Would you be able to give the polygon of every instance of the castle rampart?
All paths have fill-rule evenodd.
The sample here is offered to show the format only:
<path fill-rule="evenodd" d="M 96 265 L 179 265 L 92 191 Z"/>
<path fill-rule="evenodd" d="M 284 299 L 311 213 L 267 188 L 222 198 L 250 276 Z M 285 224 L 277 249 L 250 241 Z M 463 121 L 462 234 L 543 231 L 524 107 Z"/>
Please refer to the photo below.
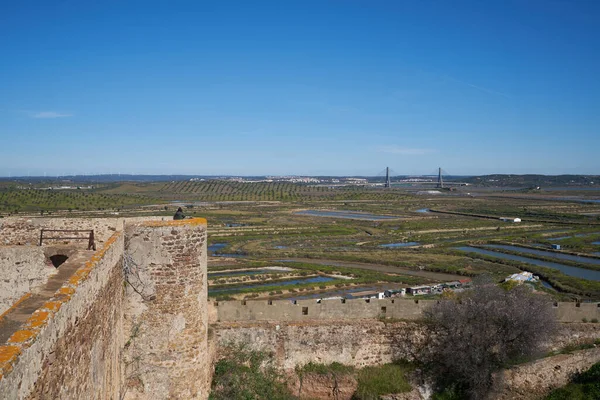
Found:
<path fill-rule="evenodd" d="M 403 299 L 353 299 L 343 300 L 334 299 L 330 300 L 323 300 L 319 303 L 315 300 L 300 300 L 296 301 L 284 300 L 251 300 L 214 302 L 216 321 L 222 322 L 245 321 L 284 321 L 331 320 L 374 319 L 385 318 L 409 320 L 420 319 L 424 310 L 436 302 L 437 300 Z M 600 303 L 589 303 L 559 302 L 554 304 L 554 308 L 557 318 L 560 322 L 580 322 L 584 319 L 590 321 L 594 319 L 600 320 Z"/>
<path fill-rule="evenodd" d="M 119 355 L 122 344 L 122 302 L 123 294 L 121 260 L 123 252 L 123 233 L 115 233 L 93 257 L 79 268 L 67 282 L 15 332 L 11 335 L 6 345 L 0 347 L 0 398 L 13 399 L 97 398 L 102 399 L 117 398 L 120 390 L 120 362 Z"/>

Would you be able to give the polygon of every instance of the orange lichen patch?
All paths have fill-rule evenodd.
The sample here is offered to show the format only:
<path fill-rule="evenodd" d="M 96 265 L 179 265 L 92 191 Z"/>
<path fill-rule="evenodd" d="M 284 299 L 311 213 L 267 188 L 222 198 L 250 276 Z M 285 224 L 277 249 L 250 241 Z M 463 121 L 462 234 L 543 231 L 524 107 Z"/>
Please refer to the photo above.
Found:
<path fill-rule="evenodd" d="M 70 297 L 71 295 L 75 293 L 75 289 L 74 289 L 70 287 L 61 287 L 58 291 L 57 293 L 60 295 L 65 295 Z"/>
<path fill-rule="evenodd" d="M 204 218 L 194 218 L 192 219 L 177 220 L 165 221 L 148 221 L 141 224 L 144 226 L 152 227 L 169 226 L 173 226 L 196 225 L 207 225 L 207 220 Z"/>
<path fill-rule="evenodd" d="M 49 301 L 45 303 L 42 308 L 48 309 L 49 311 L 54 312 L 54 313 L 58 311 L 62 305 L 62 302 L 60 301 Z"/>
<path fill-rule="evenodd" d="M 10 345 L 0 346 L 0 378 L 4 376 L 4 375 L 12 370 L 12 365 L 17 358 L 21 351 L 18 346 Z"/>
<path fill-rule="evenodd" d="M 26 325 L 32 328 L 38 328 L 44 325 L 47 321 L 50 314 L 48 311 L 44 311 L 36 310 L 32 316 L 27 320 Z"/>
<path fill-rule="evenodd" d="M 74 286 L 76 286 L 82 281 L 86 279 L 89 275 L 92 269 L 88 268 L 81 268 L 76 271 L 71 277 L 68 282 L 70 284 Z"/>
<path fill-rule="evenodd" d="M 0 321 L 9 313 L 21 303 L 27 299 L 31 296 L 31 293 L 27 293 L 24 295 L 18 300 L 8 309 L 1 315 L 0 316 Z"/>
<path fill-rule="evenodd" d="M 31 338 L 36 336 L 37 332 L 36 331 L 28 330 L 20 330 L 16 332 L 8 339 L 8 343 L 23 343 L 30 339 Z"/>

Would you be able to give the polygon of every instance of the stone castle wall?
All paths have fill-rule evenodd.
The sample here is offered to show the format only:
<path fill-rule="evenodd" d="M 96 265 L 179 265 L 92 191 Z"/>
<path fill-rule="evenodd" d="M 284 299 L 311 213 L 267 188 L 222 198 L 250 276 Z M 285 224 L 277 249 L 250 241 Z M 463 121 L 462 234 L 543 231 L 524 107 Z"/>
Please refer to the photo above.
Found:
<path fill-rule="evenodd" d="M 303 322 L 265 322 L 219 323 L 214 328 L 215 340 L 221 354 L 226 351 L 229 344 L 242 344 L 258 351 L 272 351 L 278 366 L 285 370 L 293 370 L 297 365 L 301 366 L 310 362 L 328 364 L 335 362 L 357 367 L 361 367 L 389 363 L 399 359 L 412 359 L 417 344 L 422 338 L 423 326 L 416 322 L 404 321 L 389 323 L 376 320 L 331 320 L 324 322 L 314 320 Z"/>
<path fill-rule="evenodd" d="M 77 398 L 106 399 L 118 398 L 120 390 L 120 350 L 122 346 L 122 304 L 123 292 L 121 262 L 123 251 L 123 234 L 115 233 L 91 259 L 79 268 L 67 282 L 42 307 L 35 311 L 20 329 L 12 334 L 6 345 L 0 347 L 0 398 L 13 399 L 73 399 Z"/>
<path fill-rule="evenodd" d="M 567 384 L 575 373 L 587 370 L 600 361 L 600 348 L 593 348 L 566 354 L 561 354 L 514 367 L 497 374 L 498 382 L 500 387 L 494 397 L 499 400 L 509 400 L 516 399 L 531 400 L 543 398 L 551 391 Z"/>
<path fill-rule="evenodd" d="M 372 319 L 340 319 L 323 321 L 314 320 L 286 322 L 264 321 L 220 322 L 213 325 L 215 342 L 221 355 L 227 351 L 228 346 L 232 344 L 248 346 L 252 349 L 262 351 L 272 351 L 278 366 L 285 370 L 292 370 L 309 362 L 328 364 L 335 362 L 356 367 L 360 367 L 390 363 L 399 359 L 412 359 L 422 343 L 425 326 L 417 321 L 387 321 Z M 548 351 L 557 351 L 568 345 L 577 345 L 594 342 L 600 335 L 600 324 L 585 323 L 562 324 L 559 331 L 551 343 L 546 344 Z"/>
<path fill-rule="evenodd" d="M 106 230 L 100 235 L 102 244 L 90 259 L 82 264 L 54 295 L 32 314 L 26 322 L 14 332 L 6 344 L 0 347 L 0 398 L 13 399 L 104 399 L 207 398 L 210 385 L 211 372 L 207 338 L 206 220 L 163 221 L 159 218 L 128 220 L 120 225 L 107 225 L 106 221 L 83 220 L 80 227 L 105 226 Z M 44 253 L 35 251 L 31 263 L 45 262 Z M 31 237 L 40 230 L 38 226 L 24 232 Z M 76 229 L 78 222 L 71 220 L 66 227 Z M 21 251 L 35 248 L 31 246 L 16 246 Z M 59 221 L 54 226 L 65 228 Z M 112 231 L 110 238 L 102 236 Z"/>
<path fill-rule="evenodd" d="M 371 299 L 323 300 L 319 303 L 314 300 L 299 300 L 294 302 L 289 300 L 250 300 L 213 302 L 215 320 L 221 322 L 246 321 L 291 321 L 355 319 L 373 319 L 384 318 L 414 320 L 421 318 L 423 311 L 438 300 L 398 299 Z M 553 304 L 557 319 L 561 322 L 581 322 L 584 318 L 590 321 L 594 319 L 600 320 L 600 303 L 585 303 L 562 302 Z"/>
<path fill-rule="evenodd" d="M 27 245 L 39 245 L 40 229 L 87 230 L 93 229 L 95 236 L 98 248 L 117 231 L 123 231 L 126 224 L 130 224 L 148 221 L 156 221 L 164 220 L 166 217 L 131 217 L 125 218 L 121 217 L 105 218 L 82 218 L 78 217 L 66 218 L 36 217 L 9 217 L 0 219 L 0 246 Z M 78 243 L 85 247 L 88 241 L 82 240 L 67 240 L 65 241 L 48 241 L 49 244 L 72 243 Z M 85 236 L 82 232 L 81 236 Z"/>

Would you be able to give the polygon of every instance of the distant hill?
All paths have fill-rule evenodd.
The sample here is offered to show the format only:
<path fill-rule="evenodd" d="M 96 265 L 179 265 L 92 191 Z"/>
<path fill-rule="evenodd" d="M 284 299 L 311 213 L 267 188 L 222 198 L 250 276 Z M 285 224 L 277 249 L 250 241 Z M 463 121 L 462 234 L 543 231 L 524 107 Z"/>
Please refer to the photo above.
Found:
<path fill-rule="evenodd" d="M 489 175 L 466 177 L 459 178 L 460 180 L 473 185 L 495 187 L 562 187 L 571 186 L 600 186 L 600 175 L 542 175 L 530 174 L 522 175 L 494 174 Z"/>

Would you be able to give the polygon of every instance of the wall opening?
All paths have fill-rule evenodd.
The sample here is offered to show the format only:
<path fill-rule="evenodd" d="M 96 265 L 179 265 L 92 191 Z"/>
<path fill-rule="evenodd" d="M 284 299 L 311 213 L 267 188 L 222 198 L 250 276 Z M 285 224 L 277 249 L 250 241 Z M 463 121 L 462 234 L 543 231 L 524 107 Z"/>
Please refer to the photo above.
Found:
<path fill-rule="evenodd" d="M 581 303 L 577 302 L 576 305 L 576 307 L 581 307 Z"/>
<path fill-rule="evenodd" d="M 308 315 L 308 307 L 302 307 L 302 315 Z"/>
<path fill-rule="evenodd" d="M 273 304 L 272 300 L 268 300 L 268 305 L 272 305 Z"/>
<path fill-rule="evenodd" d="M 68 258 L 68 256 L 60 254 L 59 254 L 49 257 L 49 258 L 55 268 L 57 268 L 65 262 Z"/>
<path fill-rule="evenodd" d="M 384 306 L 382 307 L 381 308 L 381 313 L 384 314 L 385 314 L 387 310 L 385 306 Z"/>

